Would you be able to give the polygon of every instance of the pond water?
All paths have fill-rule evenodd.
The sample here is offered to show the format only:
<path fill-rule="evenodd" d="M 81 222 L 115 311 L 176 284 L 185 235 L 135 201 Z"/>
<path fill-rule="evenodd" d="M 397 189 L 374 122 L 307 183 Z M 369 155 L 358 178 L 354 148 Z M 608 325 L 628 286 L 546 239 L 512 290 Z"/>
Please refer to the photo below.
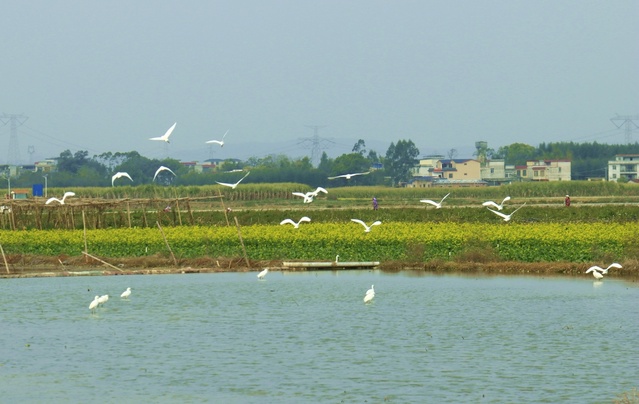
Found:
<path fill-rule="evenodd" d="M 302 403 L 306 402 L 359 403 L 489 402 L 586 403 L 610 402 L 621 393 L 639 386 L 639 289 L 637 283 L 609 278 L 598 284 L 587 278 L 441 276 L 411 272 L 391 274 L 379 271 L 271 272 L 260 282 L 254 273 L 236 273 L 7 279 L 0 279 L 0 397 L 2 402 L 147 402 Z M 95 295 L 110 294 L 110 300 L 94 314 L 87 308 Z M 364 304 L 363 296 L 374 283 L 376 295 L 371 304 Z M 118 297 L 128 286 L 133 289 L 129 300 Z"/>

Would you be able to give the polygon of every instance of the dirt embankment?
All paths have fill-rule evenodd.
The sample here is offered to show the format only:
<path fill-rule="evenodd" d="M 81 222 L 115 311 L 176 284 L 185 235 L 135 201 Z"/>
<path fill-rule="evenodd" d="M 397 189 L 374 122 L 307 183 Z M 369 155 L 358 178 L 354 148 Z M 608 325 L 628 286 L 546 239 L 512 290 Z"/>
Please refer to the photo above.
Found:
<path fill-rule="evenodd" d="M 241 258 L 213 258 L 183 259 L 175 262 L 165 257 L 152 257 L 112 259 L 108 262 L 88 257 L 29 257 L 28 256 L 7 256 L 7 265 L 0 263 L 0 277 L 8 278 L 17 277 L 75 276 L 90 275 L 130 275 L 153 274 L 209 273 L 220 272 L 243 272 L 258 271 L 267 267 L 273 270 L 308 270 L 306 269 L 284 268 L 281 261 L 246 261 Z M 569 276 L 592 277 L 584 272 L 592 265 L 607 266 L 602 263 L 544 262 L 534 263 L 511 262 L 433 261 L 427 262 L 387 261 L 380 264 L 378 268 L 387 272 L 410 270 L 418 272 L 442 274 L 513 275 Z M 622 262 L 623 269 L 610 269 L 607 277 L 621 277 L 633 282 L 639 282 L 639 261 Z"/>

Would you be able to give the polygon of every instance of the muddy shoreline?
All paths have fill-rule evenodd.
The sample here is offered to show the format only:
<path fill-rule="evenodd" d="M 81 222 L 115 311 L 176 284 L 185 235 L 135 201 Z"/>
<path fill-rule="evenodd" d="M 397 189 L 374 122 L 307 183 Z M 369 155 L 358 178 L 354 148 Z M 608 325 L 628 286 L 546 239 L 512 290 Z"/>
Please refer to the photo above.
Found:
<path fill-rule="evenodd" d="M 259 271 L 267 267 L 274 271 L 282 270 L 289 271 L 306 271 L 310 269 L 283 267 L 281 260 L 265 261 L 246 261 L 241 258 L 207 258 L 173 261 L 164 257 L 153 257 L 118 259 L 100 261 L 86 257 L 40 257 L 8 256 L 6 267 L 3 262 L 0 271 L 0 278 L 84 276 L 150 275 L 167 274 L 212 273 L 225 272 L 246 272 Z M 498 262 L 488 262 L 431 261 L 425 262 L 390 261 L 392 262 L 381 262 L 377 269 L 387 272 L 411 271 L 440 274 L 514 275 L 569 276 L 593 278 L 584 272 L 592 265 L 608 265 L 601 263 L 546 262 L 529 263 L 496 261 Z M 622 262 L 623 268 L 610 271 L 607 277 L 624 279 L 635 282 L 639 282 L 639 262 Z M 334 270 L 329 268 L 316 270 Z"/>

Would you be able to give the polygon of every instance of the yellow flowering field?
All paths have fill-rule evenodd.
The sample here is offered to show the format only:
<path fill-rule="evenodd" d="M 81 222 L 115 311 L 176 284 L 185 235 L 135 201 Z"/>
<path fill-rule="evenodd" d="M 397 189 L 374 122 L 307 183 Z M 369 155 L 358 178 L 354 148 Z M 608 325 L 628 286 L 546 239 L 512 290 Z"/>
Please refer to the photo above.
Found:
<path fill-rule="evenodd" d="M 259 260 L 332 260 L 338 253 L 342 260 L 361 261 L 449 259 L 467 251 L 471 248 L 489 250 L 501 259 L 528 262 L 551 261 L 570 261 L 579 262 L 592 260 L 604 253 L 619 258 L 632 258 L 636 251 L 633 245 L 637 239 L 639 226 L 633 223 L 536 223 L 532 224 L 502 223 L 490 224 L 480 223 L 386 222 L 365 234 L 362 226 L 353 222 L 335 223 L 313 223 L 304 223 L 296 230 L 292 226 L 266 225 L 242 226 L 241 233 L 249 258 Z M 169 227 L 163 229 L 168 242 L 176 256 L 185 258 L 208 257 L 243 257 L 237 229 L 232 226 L 194 226 L 190 227 Z M 122 228 L 118 229 L 88 230 L 86 236 L 89 253 L 104 257 L 139 257 L 158 254 L 168 254 L 163 237 L 157 228 Z M 0 242 L 6 254 L 26 254 L 52 256 L 63 254 L 78 256 L 84 249 L 83 230 L 25 230 L 21 231 L 0 231 Z"/>

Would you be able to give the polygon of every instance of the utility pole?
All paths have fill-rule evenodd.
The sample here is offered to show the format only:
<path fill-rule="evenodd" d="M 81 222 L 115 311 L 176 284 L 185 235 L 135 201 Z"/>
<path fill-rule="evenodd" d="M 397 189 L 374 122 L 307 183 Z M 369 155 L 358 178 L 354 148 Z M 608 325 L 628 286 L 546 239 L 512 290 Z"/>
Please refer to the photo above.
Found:
<path fill-rule="evenodd" d="M 326 139 L 319 138 L 319 129 L 324 128 L 326 125 L 305 125 L 314 130 L 314 134 L 312 138 L 305 138 L 301 139 L 301 145 L 306 146 L 311 145 L 311 161 L 316 168 L 319 164 L 322 150 L 326 149 L 332 142 Z"/>
<path fill-rule="evenodd" d="M 639 128 L 639 125 L 634 121 L 639 121 L 639 115 L 635 115 L 633 116 L 629 115 L 621 116 L 616 113 L 616 116 L 610 119 L 613 124 L 619 129 L 623 126 L 625 130 L 625 139 L 627 144 L 630 144 L 632 141 L 632 131 L 637 128 Z"/>
<path fill-rule="evenodd" d="M 8 152 L 7 163 L 11 165 L 16 165 L 21 163 L 20 149 L 18 139 L 17 128 L 26 122 L 28 118 L 27 116 L 20 114 L 8 114 L 4 113 L 4 114 L 0 116 L 0 121 L 4 124 L 10 123 L 10 139 L 9 143 Z"/>

